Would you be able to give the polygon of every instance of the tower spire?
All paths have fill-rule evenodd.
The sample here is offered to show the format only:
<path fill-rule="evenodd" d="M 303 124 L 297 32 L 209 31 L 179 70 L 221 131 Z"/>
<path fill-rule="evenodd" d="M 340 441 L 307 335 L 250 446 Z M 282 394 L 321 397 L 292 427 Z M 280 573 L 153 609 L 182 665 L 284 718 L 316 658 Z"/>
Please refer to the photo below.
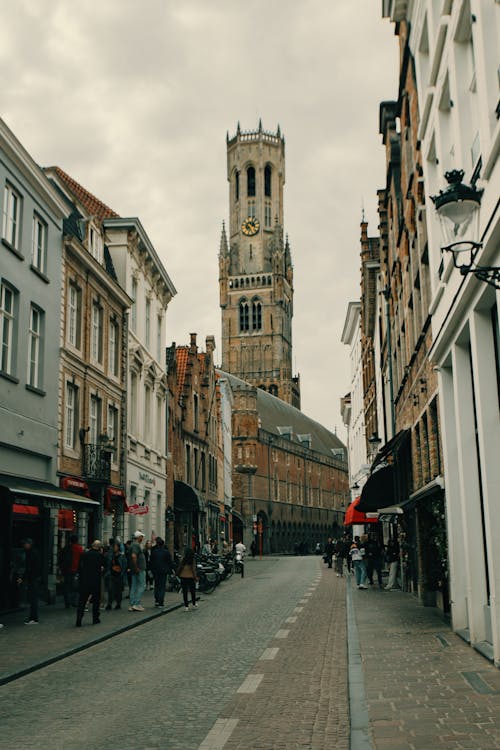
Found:
<path fill-rule="evenodd" d="M 222 222 L 222 227 L 220 243 L 220 255 L 223 256 L 227 256 L 229 251 L 228 250 L 228 245 L 224 219 Z"/>

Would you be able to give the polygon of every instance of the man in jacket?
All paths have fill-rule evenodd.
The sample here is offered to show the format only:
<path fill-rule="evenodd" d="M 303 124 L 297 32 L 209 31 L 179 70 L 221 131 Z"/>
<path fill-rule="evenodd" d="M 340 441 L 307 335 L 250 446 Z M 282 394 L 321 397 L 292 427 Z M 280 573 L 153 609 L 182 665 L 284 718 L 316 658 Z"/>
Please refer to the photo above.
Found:
<path fill-rule="evenodd" d="M 171 555 L 162 538 L 156 537 L 156 545 L 151 552 L 150 566 L 154 579 L 154 591 L 155 607 L 163 607 L 166 585 L 167 575 L 172 571 L 173 565 Z"/>
<path fill-rule="evenodd" d="M 329 537 L 325 546 L 325 551 L 326 561 L 328 564 L 328 568 L 332 569 L 332 561 L 335 547 L 334 546 L 333 541 L 331 537 Z"/>
<path fill-rule="evenodd" d="M 130 547 L 130 563 L 131 575 L 130 604 L 129 611 L 145 611 L 141 603 L 141 598 L 146 586 L 146 558 L 141 545 L 144 539 L 144 535 L 142 531 L 136 531 L 134 534 L 134 539 Z"/>
<path fill-rule="evenodd" d="M 83 553 L 80 558 L 79 569 L 79 598 L 77 612 L 76 626 L 81 627 L 86 603 L 91 596 L 92 598 L 92 608 L 93 624 L 100 624 L 99 611 L 101 591 L 101 580 L 104 567 L 104 559 L 102 553 L 102 544 L 98 539 L 92 543 L 91 549 Z"/>

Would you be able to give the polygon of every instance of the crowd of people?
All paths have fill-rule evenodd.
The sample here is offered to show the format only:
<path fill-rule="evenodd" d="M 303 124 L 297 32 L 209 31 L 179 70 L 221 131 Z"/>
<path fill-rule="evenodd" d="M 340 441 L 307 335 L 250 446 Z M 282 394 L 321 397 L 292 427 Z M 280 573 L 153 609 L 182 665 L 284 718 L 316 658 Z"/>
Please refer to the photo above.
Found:
<path fill-rule="evenodd" d="M 352 537 L 346 533 L 342 538 L 335 540 L 329 536 L 325 546 L 323 558 L 329 569 L 335 566 L 336 576 L 343 576 L 346 569 L 348 573 L 353 572 L 358 589 L 365 589 L 375 584 L 374 577 L 379 587 L 389 591 L 398 589 L 397 577 L 400 558 L 400 550 L 398 540 L 392 536 L 384 546 L 376 533 L 372 532 L 367 534 Z M 382 576 L 385 564 L 389 572 L 387 584 L 384 585 Z"/>

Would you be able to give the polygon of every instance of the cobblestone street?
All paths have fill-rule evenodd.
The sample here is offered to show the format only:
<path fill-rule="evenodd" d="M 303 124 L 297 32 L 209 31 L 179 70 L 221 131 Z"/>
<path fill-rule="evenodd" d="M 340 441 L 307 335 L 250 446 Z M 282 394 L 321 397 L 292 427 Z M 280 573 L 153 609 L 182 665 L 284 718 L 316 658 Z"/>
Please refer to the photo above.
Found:
<path fill-rule="evenodd" d="M 290 750 L 302 749 L 369 750 L 493 750 L 500 747 L 500 672 L 451 632 L 435 610 L 423 608 L 409 595 L 378 590 L 358 591 L 349 579 L 338 578 L 315 557 L 249 559 L 245 580 L 235 576 L 201 601 L 199 611 L 174 610 L 0 687 L 2 747 L 26 750 L 46 746 L 59 750 L 79 750 L 93 745 L 158 750 Z M 71 626 L 53 619 L 40 642 L 41 654 L 73 647 Z M 45 630 L 11 625 L 0 632 L 0 655 L 9 652 L 9 638 L 22 651 L 21 639 Z M 356 658 L 352 646 L 358 637 L 362 686 L 347 684 Z M 352 726 L 360 729 L 351 734 L 350 707 L 357 707 Z M 111 623 L 103 613 L 103 621 L 111 634 Z M 89 625 L 87 639 L 97 629 Z M 33 642 L 29 654 L 35 664 Z M 26 654 L 18 666 L 26 668 Z"/>

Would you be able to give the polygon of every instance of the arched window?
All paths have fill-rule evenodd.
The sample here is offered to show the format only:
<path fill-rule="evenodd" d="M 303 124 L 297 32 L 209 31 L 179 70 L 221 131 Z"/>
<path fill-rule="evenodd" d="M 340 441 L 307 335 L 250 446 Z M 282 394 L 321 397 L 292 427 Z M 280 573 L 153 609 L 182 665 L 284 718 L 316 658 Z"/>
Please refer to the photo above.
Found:
<path fill-rule="evenodd" d="M 278 396 L 278 389 L 277 385 L 273 384 L 272 383 L 269 387 L 269 393 L 270 393 L 275 396 Z"/>
<path fill-rule="evenodd" d="M 254 197 L 256 194 L 256 189 L 255 168 L 251 166 L 247 168 L 247 197 Z"/>
<path fill-rule="evenodd" d="M 252 303 L 252 330 L 261 330 L 262 326 L 262 306 L 259 300 L 254 300 Z"/>
<path fill-rule="evenodd" d="M 235 173 L 235 198 L 237 202 L 239 199 L 239 180 L 240 174 L 237 170 Z"/>
<path fill-rule="evenodd" d="M 234 287 L 237 288 L 239 287 L 239 282 L 237 278 L 234 282 Z"/>
<path fill-rule="evenodd" d="M 266 197 L 271 197 L 271 181 L 272 169 L 269 164 L 265 166 L 264 175 L 264 192 Z"/>
<path fill-rule="evenodd" d="M 249 330 L 249 306 L 246 300 L 242 300 L 239 305 L 239 317 L 240 331 L 244 332 Z"/>

